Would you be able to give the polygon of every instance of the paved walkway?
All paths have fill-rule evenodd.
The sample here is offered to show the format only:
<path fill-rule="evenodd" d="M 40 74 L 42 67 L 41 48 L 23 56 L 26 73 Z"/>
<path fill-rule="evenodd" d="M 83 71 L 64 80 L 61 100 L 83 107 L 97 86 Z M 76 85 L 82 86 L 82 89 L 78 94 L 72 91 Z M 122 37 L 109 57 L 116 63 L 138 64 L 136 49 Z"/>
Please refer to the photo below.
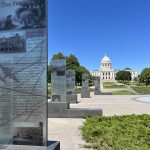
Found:
<path fill-rule="evenodd" d="M 138 101 L 136 101 L 136 98 L 140 96 L 136 95 L 100 95 L 98 96 L 91 93 L 91 98 L 87 98 L 81 99 L 79 95 L 78 94 L 78 99 L 79 103 L 77 104 L 71 104 L 71 108 L 102 108 L 103 110 L 103 115 L 107 116 L 114 115 L 118 115 L 135 114 L 141 114 L 146 113 L 150 114 L 150 105 L 149 103 L 145 103 Z"/>
<path fill-rule="evenodd" d="M 125 95 L 127 96 L 119 95 L 106 95 L 94 96 L 92 92 L 91 94 L 91 98 L 87 98 L 83 99 L 80 98 L 80 95 L 78 95 L 78 99 L 79 103 L 77 104 L 70 104 L 71 108 L 102 108 L 103 110 L 103 115 L 108 116 L 113 115 L 117 115 L 136 114 L 150 114 L 150 103 L 140 102 L 135 99 L 139 96 Z M 82 119 L 59 118 L 58 118 L 49 118 L 49 139 L 52 140 L 56 140 L 61 142 L 61 150 L 86 150 L 82 148 L 80 148 L 80 144 L 84 144 L 84 142 L 81 137 L 81 134 L 79 129 L 83 124 L 84 120 Z"/>
<path fill-rule="evenodd" d="M 49 118 L 48 122 L 49 124 L 48 132 L 48 136 L 49 140 L 60 141 L 60 149 L 63 150 L 88 150 L 80 147 L 81 144 L 85 144 L 81 137 L 80 128 L 83 124 L 84 120 L 83 119 L 79 119 L 63 118 Z"/>
<path fill-rule="evenodd" d="M 133 89 L 133 88 L 129 86 L 125 89 L 128 91 L 135 94 L 139 94 L 134 90 Z"/>

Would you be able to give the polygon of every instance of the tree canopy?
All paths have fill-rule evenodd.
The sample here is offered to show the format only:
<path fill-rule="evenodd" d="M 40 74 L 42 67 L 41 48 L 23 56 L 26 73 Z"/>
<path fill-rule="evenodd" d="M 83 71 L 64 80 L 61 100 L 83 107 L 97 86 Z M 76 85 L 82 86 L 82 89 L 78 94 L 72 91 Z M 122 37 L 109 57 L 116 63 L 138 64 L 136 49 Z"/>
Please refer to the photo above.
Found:
<path fill-rule="evenodd" d="M 149 85 L 150 83 L 150 68 L 144 68 L 140 76 L 140 82 L 146 83 L 146 85 Z"/>
<path fill-rule="evenodd" d="M 66 59 L 66 69 L 68 70 L 70 69 L 75 70 L 76 74 L 76 84 L 81 85 L 82 81 L 82 74 L 90 74 L 90 73 L 84 66 L 80 66 L 80 64 L 77 57 L 72 54 L 68 56 L 64 56 L 63 54 L 59 52 L 58 54 L 53 55 L 52 60 L 61 59 Z M 50 84 L 50 67 L 48 67 L 48 72 L 49 70 L 48 77 L 48 81 Z"/>
<path fill-rule="evenodd" d="M 66 59 L 66 58 L 60 51 L 58 54 L 54 54 L 52 58 L 52 60 L 62 59 Z"/>
<path fill-rule="evenodd" d="M 81 85 L 82 81 L 82 74 L 89 74 L 89 72 L 84 66 L 80 66 L 75 68 L 76 74 L 76 83 L 80 85 Z"/>
<path fill-rule="evenodd" d="M 131 73 L 128 71 L 120 71 L 116 73 L 116 75 L 115 79 L 119 81 L 119 80 L 122 81 L 130 81 L 131 79 Z"/>
<path fill-rule="evenodd" d="M 70 69 L 75 69 L 75 68 L 80 66 L 80 63 L 79 63 L 77 58 L 75 56 L 71 54 L 69 57 L 66 57 L 67 70 Z"/>

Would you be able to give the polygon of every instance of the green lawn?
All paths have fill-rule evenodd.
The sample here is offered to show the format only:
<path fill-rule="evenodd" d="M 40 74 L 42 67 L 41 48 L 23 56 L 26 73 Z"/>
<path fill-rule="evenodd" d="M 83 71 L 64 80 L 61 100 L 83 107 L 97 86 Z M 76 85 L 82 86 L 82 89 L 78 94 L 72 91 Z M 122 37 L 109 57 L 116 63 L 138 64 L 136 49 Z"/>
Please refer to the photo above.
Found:
<path fill-rule="evenodd" d="M 147 86 L 140 86 L 138 87 L 132 87 L 137 93 L 145 95 L 149 95 L 150 93 L 150 86 L 145 87 Z"/>
<path fill-rule="evenodd" d="M 123 82 L 119 82 L 126 85 L 130 85 L 134 82 L 129 81 L 125 81 Z"/>
<path fill-rule="evenodd" d="M 51 97 L 51 88 L 49 84 L 48 87 L 48 97 Z M 77 89 L 76 87 L 76 94 L 81 93 L 81 91 L 82 87 L 78 87 Z M 95 90 L 91 88 L 89 88 L 91 93 L 92 92 Z"/>
<path fill-rule="evenodd" d="M 110 88 L 108 89 L 113 88 L 125 88 L 127 86 L 123 85 L 119 85 L 113 82 L 103 82 L 103 86 L 105 89 Z"/>
<path fill-rule="evenodd" d="M 115 95 L 136 95 L 133 93 L 129 92 L 125 90 L 120 90 L 116 91 L 113 91 L 112 94 Z"/>
<path fill-rule="evenodd" d="M 78 87 L 77 89 L 76 87 L 76 92 L 77 94 L 81 93 L 82 87 Z M 95 90 L 93 88 L 89 88 L 91 93 L 92 92 Z"/>
<path fill-rule="evenodd" d="M 91 148 L 97 150 L 150 150 L 150 115 L 127 115 L 125 116 L 114 116 L 110 117 L 98 116 L 86 118 L 86 120 L 83 126 L 81 129 L 84 140 L 88 143 L 84 145 L 84 147 L 89 148 Z"/>

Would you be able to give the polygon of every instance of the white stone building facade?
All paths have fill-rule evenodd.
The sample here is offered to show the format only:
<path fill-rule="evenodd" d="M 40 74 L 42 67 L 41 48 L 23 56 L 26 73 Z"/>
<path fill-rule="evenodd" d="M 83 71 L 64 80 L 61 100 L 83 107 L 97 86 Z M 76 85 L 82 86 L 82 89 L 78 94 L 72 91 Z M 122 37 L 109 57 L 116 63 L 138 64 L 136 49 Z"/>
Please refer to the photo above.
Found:
<path fill-rule="evenodd" d="M 133 79 L 138 77 L 138 75 L 137 71 L 129 68 L 125 68 L 127 69 L 124 69 L 124 71 L 129 71 L 131 74 L 131 78 Z"/>
<path fill-rule="evenodd" d="M 103 80 L 115 80 L 116 73 L 119 71 L 121 70 L 118 70 L 112 68 L 112 63 L 109 57 L 105 54 L 104 58 L 102 59 L 100 65 L 99 70 L 96 70 L 90 71 L 90 74 L 93 76 L 98 76 Z M 134 70 L 129 68 L 126 68 L 125 71 L 129 71 L 131 74 L 132 79 L 135 79 L 133 78 L 138 77 L 138 75 L 137 71 Z"/>

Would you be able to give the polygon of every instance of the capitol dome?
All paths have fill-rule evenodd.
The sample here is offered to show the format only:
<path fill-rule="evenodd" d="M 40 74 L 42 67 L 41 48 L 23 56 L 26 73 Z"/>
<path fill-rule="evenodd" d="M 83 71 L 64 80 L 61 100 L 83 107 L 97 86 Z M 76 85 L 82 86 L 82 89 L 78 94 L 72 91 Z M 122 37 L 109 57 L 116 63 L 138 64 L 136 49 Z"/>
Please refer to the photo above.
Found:
<path fill-rule="evenodd" d="M 101 61 L 100 68 L 99 70 L 111 70 L 112 68 L 112 63 L 109 57 L 105 54 L 105 55 Z"/>
<path fill-rule="evenodd" d="M 107 57 L 106 52 L 103 58 L 104 59 L 101 59 L 100 65 L 98 70 L 96 70 L 90 71 L 90 73 L 91 75 L 96 77 L 100 77 L 101 80 L 106 81 L 113 81 L 114 83 L 116 75 L 116 73 L 120 70 L 113 69 L 112 66 L 112 62 L 108 56 Z M 135 77 L 138 77 L 138 73 L 134 70 L 129 68 L 124 69 L 130 72 L 132 76 L 131 76 L 133 80 Z"/>
<path fill-rule="evenodd" d="M 111 63 L 111 61 L 109 57 L 105 54 L 105 55 L 102 60 L 101 63 Z"/>

